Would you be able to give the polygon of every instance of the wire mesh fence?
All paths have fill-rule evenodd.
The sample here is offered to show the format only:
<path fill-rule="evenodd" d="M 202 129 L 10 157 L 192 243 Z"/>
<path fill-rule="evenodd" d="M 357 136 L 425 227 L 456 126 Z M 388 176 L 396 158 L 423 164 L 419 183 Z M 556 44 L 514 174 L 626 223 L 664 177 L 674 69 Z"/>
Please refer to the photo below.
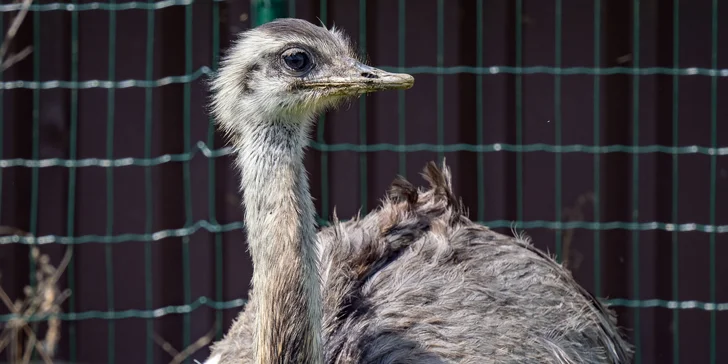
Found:
<path fill-rule="evenodd" d="M 413 90 L 371 95 L 319 118 L 306 159 L 320 222 L 324 226 L 335 208 L 342 218 L 373 209 L 397 173 L 421 184 L 418 174 L 427 161 L 446 157 L 453 170 L 455 192 L 463 197 L 472 218 L 507 234 L 514 225 L 533 237 L 536 246 L 554 253 L 586 288 L 614 305 L 637 351 L 636 362 L 720 362 L 728 353 L 719 343 L 726 339 L 728 290 L 722 279 L 728 268 L 717 264 L 726 253 L 728 174 L 728 107 L 719 96 L 728 85 L 728 66 L 721 41 L 728 38 L 727 8 L 716 1 L 488 1 L 329 1 L 325 0 L 275 1 L 168 0 L 143 2 L 34 1 L 8 49 L 10 55 L 32 52 L 0 73 L 0 283 L 4 305 L 0 309 L 0 346 L 9 359 L 26 353 L 79 363 L 150 362 L 203 360 L 209 340 L 220 337 L 245 302 L 251 268 L 245 247 L 237 180 L 228 149 L 206 114 L 207 79 L 214 71 L 221 52 L 237 32 L 278 16 L 293 16 L 345 29 L 374 65 L 416 76 Z M 0 28 L 6 31 L 26 1 L 0 4 Z"/>

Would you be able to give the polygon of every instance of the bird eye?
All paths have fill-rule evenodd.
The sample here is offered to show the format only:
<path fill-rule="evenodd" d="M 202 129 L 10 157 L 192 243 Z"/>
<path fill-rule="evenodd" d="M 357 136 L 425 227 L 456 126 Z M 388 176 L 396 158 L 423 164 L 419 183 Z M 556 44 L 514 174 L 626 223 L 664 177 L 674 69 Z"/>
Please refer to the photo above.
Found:
<path fill-rule="evenodd" d="M 310 58 L 308 54 L 304 51 L 299 49 L 293 49 L 286 52 L 282 55 L 283 60 L 286 66 L 293 71 L 297 73 L 303 73 L 307 71 L 311 68 L 312 63 Z"/>

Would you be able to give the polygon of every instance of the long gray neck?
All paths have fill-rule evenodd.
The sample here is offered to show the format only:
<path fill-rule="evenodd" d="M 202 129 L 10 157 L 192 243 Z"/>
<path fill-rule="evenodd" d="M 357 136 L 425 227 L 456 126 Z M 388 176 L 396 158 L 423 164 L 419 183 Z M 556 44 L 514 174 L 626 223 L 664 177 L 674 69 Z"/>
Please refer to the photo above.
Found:
<path fill-rule="evenodd" d="M 242 173 L 242 188 L 249 247 L 254 266 L 252 303 L 256 310 L 253 344 L 255 364 L 289 363 L 322 364 L 321 343 L 321 299 L 317 263 L 315 212 L 309 189 L 308 181 L 303 161 L 303 153 L 310 124 L 286 121 L 261 122 L 255 123 L 248 120 L 236 143 L 238 150 L 237 161 Z"/>

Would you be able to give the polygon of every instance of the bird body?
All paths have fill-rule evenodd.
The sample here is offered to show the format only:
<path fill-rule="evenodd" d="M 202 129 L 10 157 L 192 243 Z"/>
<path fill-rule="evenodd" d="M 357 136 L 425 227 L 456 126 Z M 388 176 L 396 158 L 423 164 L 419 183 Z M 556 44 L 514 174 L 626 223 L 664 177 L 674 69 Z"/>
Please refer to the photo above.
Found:
<path fill-rule="evenodd" d="M 334 215 L 334 224 L 317 232 L 314 209 L 303 164 L 304 151 L 315 115 L 361 93 L 411 87 L 414 81 L 410 75 L 388 73 L 358 62 L 347 38 L 336 29 L 329 30 L 298 19 L 279 19 L 243 33 L 227 54 L 213 83 L 212 111 L 221 130 L 228 136 L 236 153 L 236 165 L 240 171 L 249 247 L 255 268 L 248 303 L 222 340 L 214 344 L 207 364 L 248 363 L 264 364 L 385 363 L 628 363 L 632 350 L 620 334 L 613 313 L 575 282 L 568 270 L 530 244 L 525 235 L 506 236 L 469 220 L 463 204 L 453 193 L 448 165 L 428 164 L 423 174 L 430 187 L 423 189 L 397 177 L 379 207 L 367 215 L 343 222 Z"/>

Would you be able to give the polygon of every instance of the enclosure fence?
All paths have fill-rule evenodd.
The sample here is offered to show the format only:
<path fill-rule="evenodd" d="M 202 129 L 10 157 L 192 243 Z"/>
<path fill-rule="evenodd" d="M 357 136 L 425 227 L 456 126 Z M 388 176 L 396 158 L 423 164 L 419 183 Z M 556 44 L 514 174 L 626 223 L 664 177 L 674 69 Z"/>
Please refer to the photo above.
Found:
<path fill-rule="evenodd" d="M 336 202 L 350 213 L 371 211 L 389 180 L 398 173 L 414 181 L 425 160 L 447 157 L 472 218 L 492 228 L 525 230 L 560 259 L 570 261 L 573 236 L 589 245 L 576 279 L 616 308 L 636 351 L 635 363 L 700 360 L 718 364 L 728 353 L 720 344 L 728 335 L 728 291 L 717 262 L 727 255 L 727 228 L 728 108 L 719 102 L 719 88 L 728 92 L 728 62 L 724 61 L 728 26 L 718 23 L 728 12 L 717 0 L 695 2 L 601 1 L 452 1 L 267 1 L 227 3 L 221 0 L 174 0 L 139 2 L 35 2 L 28 6 L 28 13 L 9 49 L 15 53 L 32 45 L 31 54 L 0 73 L 0 224 L 0 287 L 4 287 L 6 307 L 0 308 L 0 347 L 8 351 L 13 321 L 49 331 L 49 318 L 58 318 L 63 327 L 55 358 L 76 362 L 117 362 L 138 358 L 148 363 L 171 359 L 160 351 L 155 330 L 161 319 L 174 317 L 166 339 L 181 348 L 190 347 L 210 323 L 219 339 L 244 301 L 249 268 L 244 245 L 237 186 L 230 161 L 231 153 L 206 113 L 206 80 L 214 73 L 221 54 L 236 32 L 280 16 L 298 16 L 330 26 L 341 19 L 363 53 L 377 43 L 376 67 L 414 75 L 418 82 L 412 90 L 360 98 L 352 108 L 319 117 L 307 158 L 321 226 L 327 224 Z M 23 286 L 42 287 L 36 272 L 39 257 L 29 249 L 37 246 L 57 267 L 67 255 L 67 266 L 57 284 L 70 293 L 55 312 L 43 312 L 36 303 L 32 312 L 14 310 L 12 301 L 23 298 Z M 681 21 L 705 23 L 709 48 L 697 63 L 687 63 L 681 50 L 695 40 Z M 548 49 L 527 42 L 526 29 L 534 22 L 551 23 Z M 584 44 L 564 43 L 577 26 L 563 27 L 565 16 L 581 18 L 591 36 Z M 577 185 L 589 191 L 590 206 L 575 219 L 564 215 L 577 195 Z M 27 1 L 0 4 L 0 29 L 6 30 Z M 707 95 L 705 113 L 684 117 L 692 94 Z M 621 45 L 606 44 L 617 18 L 627 21 Z M 509 30 L 499 51 L 487 47 L 494 26 Z M 430 32 L 419 17 L 432 12 L 434 39 L 417 40 Z M 143 323 L 123 331 L 116 326 L 131 318 Z M 468 29 L 453 22 L 468 17 L 470 45 L 462 42 Z M 83 341 L 105 344 L 103 358 L 89 352 L 97 349 Z M 550 65 L 533 64 L 540 51 L 551 57 Z M 586 55 L 574 61 L 565 57 L 571 46 Z M 644 13 L 656 15 L 647 26 L 653 32 L 643 36 Z M 609 58 L 629 43 L 626 61 Z M 691 311 L 704 315 L 693 325 L 683 318 Z M 669 322 L 657 329 L 644 324 L 663 317 Z M 81 304 L 85 296 L 103 292 L 93 304 Z M 529 114 L 529 103 L 536 105 L 549 112 Z M 488 62 L 497 51 L 506 54 L 500 63 Z M 708 340 L 699 346 L 681 343 L 692 338 Z M 684 293 L 698 286 L 707 290 L 691 297 Z M 492 134 L 491 118 L 505 121 Z M 496 24 L 488 21 L 502 14 L 512 15 Z M 205 348 L 185 360 L 205 358 Z M 132 353 L 131 339 L 145 343 Z M 392 34 L 375 29 L 387 22 Z M 459 56 L 449 61 L 454 42 Z M 470 65 L 450 63 L 469 58 Z M 418 57 L 435 52 L 425 63 Z M 646 115 L 647 103 L 657 111 Z"/>

